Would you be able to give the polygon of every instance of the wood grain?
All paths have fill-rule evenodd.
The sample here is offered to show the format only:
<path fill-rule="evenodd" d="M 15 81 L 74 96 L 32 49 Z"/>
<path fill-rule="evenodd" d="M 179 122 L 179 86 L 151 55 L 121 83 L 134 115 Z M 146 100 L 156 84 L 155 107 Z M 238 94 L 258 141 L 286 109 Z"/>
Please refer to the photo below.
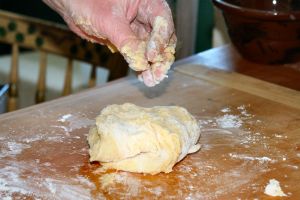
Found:
<path fill-rule="evenodd" d="M 228 72 L 221 70 L 208 68 L 199 66 L 200 65 L 185 65 L 175 68 L 175 70 L 193 77 L 199 78 L 219 85 L 232 88 L 255 95 L 256 96 L 262 97 L 272 101 L 284 104 L 295 108 L 300 109 L 300 91 L 298 91 L 284 87 L 271 83 L 264 81 L 245 75 L 240 74 L 235 72 Z"/>
<path fill-rule="evenodd" d="M 289 64 L 275 65 L 265 65 L 251 62 L 244 59 L 235 49 L 232 45 L 227 45 L 215 48 L 197 54 L 178 61 L 174 65 L 174 67 L 187 64 L 194 64 L 203 65 L 209 68 L 214 69 L 218 69 L 230 72 L 235 72 L 262 80 L 292 89 L 300 91 L 300 84 L 299 80 L 300 74 L 300 63 Z"/>
<path fill-rule="evenodd" d="M 300 147 L 300 110 L 289 103 L 276 102 L 271 98 L 267 98 L 256 95 L 256 89 L 251 92 L 245 90 L 253 83 L 253 87 L 261 88 L 263 83 L 257 84 L 251 81 L 246 82 L 243 91 L 227 86 L 225 80 L 245 80 L 237 75 L 230 79 L 231 74 L 226 75 L 213 72 L 210 78 L 221 79 L 220 81 L 207 80 L 196 76 L 191 76 L 190 72 L 194 73 L 194 66 L 184 66 L 171 73 L 168 79 L 155 88 L 147 88 L 134 77 L 111 82 L 106 85 L 18 111 L 6 114 L 0 116 L 0 158 L 0 178 L 5 186 L 0 191 L 0 195 L 26 198 L 57 199 L 256 199 L 275 199 L 264 194 L 264 189 L 271 178 L 279 181 L 284 192 L 288 195 L 287 199 L 300 199 L 299 181 Z M 129 102 L 142 106 L 177 105 L 187 108 L 199 121 L 202 133 L 200 140 L 202 147 L 200 151 L 187 157 L 175 166 L 173 172 L 166 174 L 162 173 L 154 176 L 129 173 L 118 171 L 102 171 L 99 163 L 89 163 L 88 148 L 86 137 L 89 127 L 95 123 L 94 119 L 105 106 L 111 104 L 119 104 Z M 230 118 L 234 123 L 231 127 L 223 123 Z M 110 178 L 111 182 L 105 185 L 103 180 Z"/>

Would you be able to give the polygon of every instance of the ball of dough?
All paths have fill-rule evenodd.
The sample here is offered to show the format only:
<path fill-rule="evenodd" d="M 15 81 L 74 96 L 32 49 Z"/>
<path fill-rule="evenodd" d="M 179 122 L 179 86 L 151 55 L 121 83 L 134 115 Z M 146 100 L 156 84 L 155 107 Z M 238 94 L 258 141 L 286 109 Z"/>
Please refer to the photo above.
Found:
<path fill-rule="evenodd" d="M 132 172 L 156 174 L 162 172 L 168 173 L 172 171 L 172 167 L 179 161 L 184 158 L 187 154 L 197 152 L 200 148 L 198 141 L 200 134 L 200 128 L 195 118 L 184 108 L 176 106 L 158 106 L 151 108 L 145 108 L 127 103 L 122 105 L 111 105 L 104 108 L 96 119 L 96 126 L 91 128 L 88 137 L 90 161 L 99 161 L 103 167 Z"/>

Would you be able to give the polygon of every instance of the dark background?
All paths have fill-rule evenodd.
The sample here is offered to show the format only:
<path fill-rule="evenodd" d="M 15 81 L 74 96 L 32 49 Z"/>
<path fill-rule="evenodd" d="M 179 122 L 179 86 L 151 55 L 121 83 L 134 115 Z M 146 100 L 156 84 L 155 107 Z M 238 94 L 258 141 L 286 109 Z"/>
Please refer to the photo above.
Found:
<path fill-rule="evenodd" d="M 10 11 L 16 13 L 37 18 L 44 19 L 49 21 L 53 21 L 53 22 L 65 24 L 62 18 L 54 11 L 49 7 L 41 0 L 0 0 L 0 9 L 3 10 Z M 11 52 L 11 48 L 9 45 L 1 44 L 0 45 L 0 55 L 3 54 L 8 54 Z M 24 49 L 21 50 L 24 51 Z"/>
<path fill-rule="evenodd" d="M 64 22 L 60 16 L 50 8 L 41 0 L 0 0 L 0 9 L 1 9 L 18 13 L 47 20 L 53 21 L 55 22 L 64 23 Z"/>

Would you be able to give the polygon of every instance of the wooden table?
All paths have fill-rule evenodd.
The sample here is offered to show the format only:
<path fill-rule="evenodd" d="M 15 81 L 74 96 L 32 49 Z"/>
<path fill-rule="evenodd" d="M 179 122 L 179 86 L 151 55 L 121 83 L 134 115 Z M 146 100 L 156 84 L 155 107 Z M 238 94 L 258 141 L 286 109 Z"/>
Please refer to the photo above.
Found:
<path fill-rule="evenodd" d="M 263 80 L 293 89 L 300 91 L 300 83 L 299 79 L 300 75 L 300 63 L 293 64 L 277 65 L 265 65 L 257 64 L 248 61 L 242 58 L 238 52 L 230 45 L 223 46 L 206 51 L 176 62 L 175 66 L 186 64 L 201 64 L 213 69 L 221 69 L 227 71 L 232 71 L 257 78 Z"/>
<path fill-rule="evenodd" d="M 226 72 L 193 64 L 177 65 L 167 81 L 154 88 L 147 88 L 137 81 L 135 77 L 125 78 L 100 87 L 0 116 L 0 198 L 25 197 L 29 199 L 255 199 L 275 199 L 263 193 L 270 179 L 278 180 L 283 191 L 287 195 L 286 199 L 300 199 L 300 92 L 285 87 L 233 72 Z M 201 151 L 188 156 L 174 167 L 174 171 L 168 174 L 146 175 L 112 171 L 104 172 L 98 163 L 88 163 L 88 146 L 86 139 L 89 127 L 94 124 L 94 119 L 107 104 L 119 104 L 129 102 L 142 106 L 169 105 L 179 105 L 185 107 L 198 119 L 201 126 Z M 217 66 L 224 66 L 221 62 Z"/>

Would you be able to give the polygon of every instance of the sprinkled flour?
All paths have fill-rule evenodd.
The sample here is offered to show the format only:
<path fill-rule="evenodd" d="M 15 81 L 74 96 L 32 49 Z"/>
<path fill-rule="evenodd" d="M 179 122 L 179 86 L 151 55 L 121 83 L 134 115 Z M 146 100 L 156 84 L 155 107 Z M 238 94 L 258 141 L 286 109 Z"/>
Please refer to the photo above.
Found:
<path fill-rule="evenodd" d="M 59 143 L 70 144 L 81 140 L 84 136 L 79 135 L 75 130 L 87 127 L 94 123 L 94 120 L 90 120 L 82 114 L 78 113 L 74 114 L 68 114 L 62 115 L 46 124 L 38 124 L 29 128 L 24 128 L 21 125 L 16 129 L 7 128 L 8 134 L 0 137 L 0 199 L 8 200 L 17 199 L 92 199 L 91 194 L 91 190 L 95 189 L 95 185 L 87 178 L 78 175 L 70 177 L 65 177 L 62 175 L 59 167 L 64 160 L 56 163 L 50 158 L 46 156 L 49 151 L 56 151 L 52 148 Z M 64 156 L 67 160 L 69 154 L 87 155 L 87 148 L 76 149 L 73 145 Z M 78 174 L 79 169 L 82 164 L 76 166 L 70 162 L 71 168 L 69 165 L 70 170 Z M 27 160 L 23 158 L 24 153 L 28 153 L 34 156 L 32 160 Z M 49 130 L 49 124 L 53 124 L 50 132 Z M 47 142 L 47 145 L 39 146 L 45 142 Z M 63 149 L 56 149 L 62 153 Z M 36 151 L 32 149 L 38 147 Z"/>
<path fill-rule="evenodd" d="M 216 119 L 216 121 L 220 128 L 237 128 L 241 127 L 243 123 L 241 119 L 237 116 L 235 115 L 225 114 L 225 115 Z"/>
<path fill-rule="evenodd" d="M 270 162 L 274 163 L 275 162 L 277 161 L 271 159 L 271 158 L 265 156 L 261 157 L 257 157 L 245 155 L 239 155 L 231 153 L 229 153 L 229 156 L 232 158 L 244 160 L 255 161 L 257 161 L 261 163 Z"/>
<path fill-rule="evenodd" d="M 6 146 L 6 148 L 5 149 L 1 149 L 0 158 L 9 157 L 13 157 L 20 154 L 23 150 L 31 147 L 30 145 L 22 143 L 11 141 L 7 142 L 4 146 Z"/>
<path fill-rule="evenodd" d="M 224 129 L 238 129 L 242 127 L 245 123 L 245 122 L 250 120 L 255 116 L 247 112 L 247 106 L 243 105 L 242 105 L 235 108 L 225 107 L 219 110 L 221 111 L 222 115 L 217 117 L 212 117 L 205 119 L 203 119 L 199 120 L 199 123 L 200 127 L 205 127 L 203 126 L 209 125 L 212 127 L 216 127 Z"/>
<path fill-rule="evenodd" d="M 140 180 L 136 178 L 125 172 L 122 172 L 118 173 L 112 173 L 103 175 L 100 179 L 101 186 L 103 189 L 110 190 L 110 187 L 116 185 L 116 184 L 120 184 L 125 185 L 130 196 L 136 196 L 139 194 L 141 185 L 142 185 Z"/>
<path fill-rule="evenodd" d="M 127 196 L 129 198 L 123 198 L 126 199 L 131 199 L 131 197 L 135 197 L 139 195 L 140 195 L 141 191 L 147 191 L 147 192 L 152 194 L 157 197 L 161 195 L 163 192 L 163 185 L 158 185 L 155 187 L 153 187 L 151 182 L 147 180 L 141 180 L 140 178 L 136 177 L 130 173 L 124 172 L 114 172 L 116 173 L 111 173 L 102 175 L 99 180 L 101 185 L 101 188 L 108 192 L 112 194 L 115 192 L 114 186 L 120 184 L 126 187 L 126 192 L 122 195 L 123 197 Z M 148 187 L 146 186 L 151 186 L 152 187 Z"/>
<path fill-rule="evenodd" d="M 95 124 L 94 120 L 91 120 L 87 118 L 81 116 L 69 114 L 65 114 L 60 117 L 59 118 L 57 121 L 62 123 L 64 125 L 58 126 L 53 126 L 55 127 L 63 129 L 66 133 L 71 132 L 74 130 L 90 126 L 94 124 Z M 68 123 L 67 124 L 67 125 L 64 124 Z"/>
<path fill-rule="evenodd" d="M 231 111 L 231 109 L 227 107 L 220 110 L 222 111 L 220 112 L 227 113 Z"/>
<path fill-rule="evenodd" d="M 19 199 L 25 199 L 30 197 L 36 199 L 65 199 L 69 200 L 76 199 L 91 199 L 90 189 L 96 188 L 89 180 L 81 176 L 79 176 L 72 178 L 55 177 L 51 178 L 48 177 L 30 176 L 27 175 L 31 173 L 40 174 L 40 171 L 45 167 L 35 162 L 28 163 L 15 161 L 16 162 L 11 162 L 6 166 L 0 169 L 0 199 L 13 199 L 14 194 L 20 194 L 24 197 Z"/>

